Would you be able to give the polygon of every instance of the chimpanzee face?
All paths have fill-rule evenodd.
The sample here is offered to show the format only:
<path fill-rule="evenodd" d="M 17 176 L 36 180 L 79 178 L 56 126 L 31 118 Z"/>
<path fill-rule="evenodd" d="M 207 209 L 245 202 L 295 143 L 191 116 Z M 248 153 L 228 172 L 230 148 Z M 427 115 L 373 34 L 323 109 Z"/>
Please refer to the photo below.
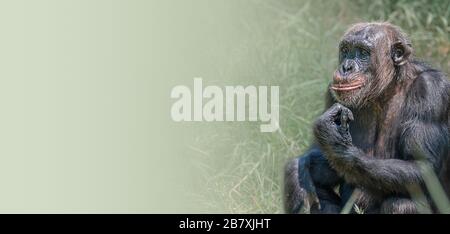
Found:
<path fill-rule="evenodd" d="M 369 100 L 379 96 L 387 85 L 392 81 L 396 67 L 403 65 L 406 60 L 408 54 L 403 41 L 396 41 L 397 35 L 393 34 L 394 30 L 390 30 L 377 24 L 369 24 L 357 25 L 350 29 L 344 36 L 339 46 L 339 64 L 334 74 L 332 84 L 331 82 L 330 91 L 337 101 L 348 107 L 358 107 Z"/>
<path fill-rule="evenodd" d="M 360 72 L 364 73 L 369 66 L 370 60 L 370 54 L 371 48 L 365 43 L 361 43 L 359 42 L 353 43 L 350 41 L 343 41 L 340 46 L 339 53 L 339 63 L 340 61 L 339 70 L 340 76 L 346 78 L 351 78 L 351 75 Z"/>
<path fill-rule="evenodd" d="M 331 90 L 335 97 L 344 105 L 352 107 L 357 105 L 362 97 L 365 88 L 372 77 L 370 68 L 371 58 L 371 54 L 374 46 L 373 37 L 370 37 L 368 34 L 372 33 L 371 30 L 364 29 L 359 31 L 350 33 L 345 35 L 339 46 L 339 64 L 334 75 Z"/>

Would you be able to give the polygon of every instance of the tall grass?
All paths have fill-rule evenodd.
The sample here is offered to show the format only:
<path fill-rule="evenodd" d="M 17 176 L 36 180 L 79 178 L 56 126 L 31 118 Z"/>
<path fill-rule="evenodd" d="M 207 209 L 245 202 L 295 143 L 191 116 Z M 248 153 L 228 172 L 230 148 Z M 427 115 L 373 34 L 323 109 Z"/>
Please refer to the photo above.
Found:
<path fill-rule="evenodd" d="M 247 40 L 236 46 L 236 52 L 230 58 L 230 65 L 221 74 L 223 79 L 233 77 L 252 84 L 272 84 L 280 86 L 280 131 L 272 134 L 259 133 L 259 123 L 232 123 L 216 124 L 204 134 L 199 135 L 190 146 L 199 175 L 197 200 L 205 212 L 258 213 L 282 213 L 282 182 L 283 166 L 287 159 L 300 155 L 306 150 L 311 140 L 311 123 L 322 111 L 325 90 L 337 61 L 337 43 L 343 32 L 350 24 L 362 21 L 389 21 L 400 26 L 410 35 L 417 54 L 447 72 L 450 68 L 449 52 L 450 48 L 449 27 L 450 1 L 410 1 L 402 0 L 392 1 L 386 0 L 364 1 L 303 1 L 285 0 L 283 1 L 254 1 L 244 4 L 252 14 L 249 20 L 244 20 L 241 25 L 246 36 Z"/>

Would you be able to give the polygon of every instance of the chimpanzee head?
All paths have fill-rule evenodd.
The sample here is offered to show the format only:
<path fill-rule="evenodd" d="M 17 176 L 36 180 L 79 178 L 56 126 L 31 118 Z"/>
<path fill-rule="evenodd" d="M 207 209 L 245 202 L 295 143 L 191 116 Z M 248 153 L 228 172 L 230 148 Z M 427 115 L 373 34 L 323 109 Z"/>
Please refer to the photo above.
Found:
<path fill-rule="evenodd" d="M 411 44 L 406 36 L 399 28 L 388 23 L 359 23 L 351 27 L 344 35 L 339 45 L 339 65 L 333 76 L 333 80 L 330 86 L 331 92 L 335 99 L 342 104 L 352 108 L 356 108 L 360 107 L 383 94 L 387 86 L 393 82 L 400 69 L 410 61 L 412 50 Z"/>

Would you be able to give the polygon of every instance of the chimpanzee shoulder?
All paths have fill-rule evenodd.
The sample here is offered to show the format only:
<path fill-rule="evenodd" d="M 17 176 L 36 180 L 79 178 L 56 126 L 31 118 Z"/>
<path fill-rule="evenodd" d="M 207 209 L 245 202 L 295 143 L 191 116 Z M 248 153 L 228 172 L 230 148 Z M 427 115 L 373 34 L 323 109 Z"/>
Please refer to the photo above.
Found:
<path fill-rule="evenodd" d="M 448 124 L 450 97 L 450 83 L 444 73 L 425 64 L 420 62 L 415 63 L 417 74 L 407 92 L 403 110 L 401 115 L 402 120 L 400 126 L 401 131 L 400 138 L 400 158 L 407 159 L 412 159 L 417 150 L 422 151 L 419 153 L 425 153 L 428 159 L 437 171 L 439 171 L 448 153 L 448 146 L 450 137 Z"/>
<path fill-rule="evenodd" d="M 407 93 L 404 106 L 403 117 L 406 119 L 415 119 L 427 122 L 442 122 L 447 123 L 449 111 L 450 97 L 450 83 L 447 77 L 442 71 L 433 68 L 422 62 L 415 61 L 413 64 L 416 68 L 417 74 Z"/>

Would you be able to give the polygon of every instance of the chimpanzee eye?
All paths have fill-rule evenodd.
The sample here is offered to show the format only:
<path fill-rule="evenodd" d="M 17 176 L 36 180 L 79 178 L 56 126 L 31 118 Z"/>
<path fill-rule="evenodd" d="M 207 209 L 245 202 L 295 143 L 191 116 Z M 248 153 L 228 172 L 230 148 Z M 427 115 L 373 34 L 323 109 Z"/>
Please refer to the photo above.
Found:
<path fill-rule="evenodd" d="M 401 56 L 402 56 L 404 52 L 403 49 L 399 48 L 396 48 L 395 50 L 395 54 L 400 57 Z"/>
<path fill-rule="evenodd" d="M 345 57 L 349 52 L 348 48 L 347 47 L 343 47 L 341 50 L 342 57 L 343 55 Z"/>
<path fill-rule="evenodd" d="M 368 57 L 370 54 L 368 50 L 362 49 L 361 51 L 361 55 L 364 57 Z"/>

